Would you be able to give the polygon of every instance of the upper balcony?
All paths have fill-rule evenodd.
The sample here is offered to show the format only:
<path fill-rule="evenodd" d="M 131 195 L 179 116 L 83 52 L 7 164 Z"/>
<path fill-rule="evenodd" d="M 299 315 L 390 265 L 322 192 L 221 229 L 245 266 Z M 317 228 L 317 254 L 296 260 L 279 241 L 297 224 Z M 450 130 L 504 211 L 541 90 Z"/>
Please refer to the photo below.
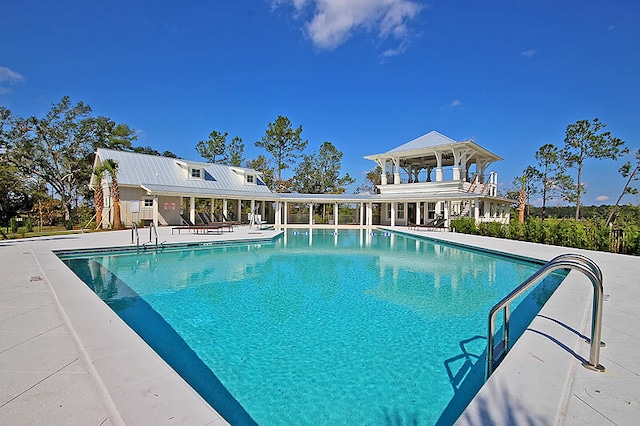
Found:
<path fill-rule="evenodd" d="M 471 141 L 457 142 L 437 132 L 433 131 L 385 153 L 366 156 L 365 158 L 375 161 L 382 169 L 380 192 L 384 194 L 410 192 L 426 192 L 430 193 L 443 192 L 479 193 L 487 195 L 497 195 L 497 174 L 487 171 L 490 164 L 503 159 Z"/>

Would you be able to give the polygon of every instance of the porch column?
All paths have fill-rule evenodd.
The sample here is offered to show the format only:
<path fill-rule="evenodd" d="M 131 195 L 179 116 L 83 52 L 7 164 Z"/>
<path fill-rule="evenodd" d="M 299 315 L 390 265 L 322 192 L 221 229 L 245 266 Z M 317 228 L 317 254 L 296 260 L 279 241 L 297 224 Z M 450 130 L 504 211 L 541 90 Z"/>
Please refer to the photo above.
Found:
<path fill-rule="evenodd" d="M 253 199 L 252 198 L 250 206 L 251 210 L 251 215 L 254 215 L 255 214 L 254 209 L 255 211 L 255 200 Z M 248 220 L 250 220 L 249 217 Z M 254 220 L 255 222 L 255 219 Z"/>
<path fill-rule="evenodd" d="M 338 219 L 338 202 L 334 202 L 334 225 L 336 225 L 337 226 L 339 222 Z"/>
<path fill-rule="evenodd" d="M 443 179 L 442 160 L 442 153 L 435 151 L 434 153 L 436 158 L 437 164 L 437 166 L 435 170 L 435 181 L 440 183 Z"/>
<path fill-rule="evenodd" d="M 225 197 L 223 200 L 222 212 L 223 216 L 222 220 L 225 220 L 224 217 L 228 217 L 228 201 Z"/>
<path fill-rule="evenodd" d="M 196 223 L 195 216 L 196 218 L 195 203 L 195 196 L 191 196 L 190 199 L 190 221 L 194 224 Z"/>
<path fill-rule="evenodd" d="M 385 158 L 384 162 L 378 161 L 378 163 L 380 166 L 382 170 L 381 177 L 381 185 L 387 185 L 387 161 Z"/>
<path fill-rule="evenodd" d="M 399 184 L 401 183 L 400 178 L 400 173 L 399 158 L 394 158 L 393 160 L 394 180 L 394 184 Z"/>
<path fill-rule="evenodd" d="M 309 225 L 312 226 L 313 224 L 313 203 L 310 203 L 308 204 L 309 208 Z"/>
<path fill-rule="evenodd" d="M 372 226 L 372 220 L 373 212 L 372 203 L 370 202 L 368 203 L 366 203 L 366 223 L 364 223 L 368 226 Z"/>
<path fill-rule="evenodd" d="M 275 210 L 275 218 L 274 223 L 276 226 L 281 225 L 282 219 L 282 204 L 280 201 L 276 201 Z"/>
<path fill-rule="evenodd" d="M 395 226 L 396 212 L 396 204 L 395 202 L 391 202 L 390 204 L 391 214 L 390 226 Z"/>
<path fill-rule="evenodd" d="M 365 203 L 361 202 L 359 206 L 360 207 L 359 216 L 359 222 L 360 226 L 363 226 L 365 222 L 364 223 L 365 215 L 364 217 L 365 211 Z"/>
<path fill-rule="evenodd" d="M 242 200 L 238 198 L 237 203 L 236 216 L 236 220 L 241 222 L 242 220 L 242 215 L 241 206 Z"/>
<path fill-rule="evenodd" d="M 416 220 L 415 224 L 420 224 L 421 222 L 421 213 L 420 204 L 422 204 L 418 201 L 417 203 L 416 201 L 416 209 L 415 207 L 416 216 L 415 220 Z"/>
<path fill-rule="evenodd" d="M 479 223 L 480 213 L 479 202 L 476 198 L 476 200 L 474 200 L 474 216 L 476 224 Z"/>
<path fill-rule="evenodd" d="M 215 198 L 211 198 L 211 206 L 209 216 L 210 220 L 215 221 L 214 215 L 215 209 Z"/>
<path fill-rule="evenodd" d="M 283 212 L 284 223 L 285 227 L 288 223 L 288 203 L 286 200 L 284 203 L 284 214 Z"/>
<path fill-rule="evenodd" d="M 158 196 L 157 194 L 153 196 L 153 223 L 157 230 L 158 225 L 159 207 Z"/>

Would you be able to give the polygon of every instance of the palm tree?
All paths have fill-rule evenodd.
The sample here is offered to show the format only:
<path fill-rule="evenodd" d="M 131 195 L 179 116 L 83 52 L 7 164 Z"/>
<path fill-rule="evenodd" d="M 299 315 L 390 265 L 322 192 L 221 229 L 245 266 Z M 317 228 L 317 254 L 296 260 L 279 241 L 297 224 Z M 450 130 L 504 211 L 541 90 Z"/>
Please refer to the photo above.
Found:
<path fill-rule="evenodd" d="M 113 222 L 113 229 L 121 229 L 123 228 L 121 220 L 120 209 L 120 194 L 117 179 L 118 163 L 112 159 L 108 159 L 103 162 L 106 172 L 108 172 L 112 179 L 111 194 L 114 209 Z"/>
<path fill-rule="evenodd" d="M 93 174 L 95 176 L 97 183 L 94 188 L 94 202 L 96 222 L 96 229 L 100 228 L 102 221 L 102 215 L 104 207 L 104 195 L 102 187 L 102 180 L 104 175 L 106 171 L 106 167 L 104 165 L 100 165 L 94 169 Z"/>

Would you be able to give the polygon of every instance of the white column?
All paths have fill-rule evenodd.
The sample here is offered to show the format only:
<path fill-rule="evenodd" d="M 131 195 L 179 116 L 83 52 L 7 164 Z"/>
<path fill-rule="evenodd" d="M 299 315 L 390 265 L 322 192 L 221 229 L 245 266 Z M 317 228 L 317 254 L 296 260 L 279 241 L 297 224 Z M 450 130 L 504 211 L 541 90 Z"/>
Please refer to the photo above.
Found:
<path fill-rule="evenodd" d="M 308 204 L 309 208 L 309 225 L 312 226 L 313 224 L 313 203 L 310 203 Z"/>
<path fill-rule="evenodd" d="M 474 200 L 474 214 L 475 222 L 478 223 L 479 223 L 480 211 L 479 206 L 479 202 L 476 198 L 476 200 Z"/>
<path fill-rule="evenodd" d="M 391 202 L 390 204 L 391 212 L 391 219 L 390 224 L 391 226 L 395 226 L 396 212 L 396 204 L 395 202 Z"/>
<path fill-rule="evenodd" d="M 387 161 L 385 158 L 384 162 L 377 161 L 380 166 L 382 170 L 381 179 L 381 185 L 387 185 Z"/>
<path fill-rule="evenodd" d="M 196 213 L 195 208 L 195 198 L 196 197 L 192 196 L 190 198 L 190 219 L 193 224 L 195 224 L 196 223 L 195 218 L 196 215 L 194 214 Z"/>
<path fill-rule="evenodd" d="M 215 198 L 211 198 L 211 206 L 209 216 L 210 220 L 214 221 L 214 215 L 213 215 L 215 211 Z"/>
<path fill-rule="evenodd" d="M 220 219 L 224 220 L 224 217 L 228 217 L 228 201 L 225 197 L 225 199 L 223 199 L 223 204 L 222 208 L 223 218 Z"/>
<path fill-rule="evenodd" d="M 338 204 L 336 201 L 334 204 L 334 225 L 336 225 L 337 226 L 339 222 L 338 219 Z"/>
<path fill-rule="evenodd" d="M 442 153 L 435 151 L 437 152 L 434 152 L 437 162 L 437 166 L 435 170 L 435 181 L 440 183 L 443 179 L 442 160 Z"/>
<path fill-rule="evenodd" d="M 365 215 L 364 217 L 365 209 L 365 203 L 361 202 L 360 205 L 359 218 L 359 222 L 360 226 L 362 226 L 364 225 L 364 221 Z"/>
<path fill-rule="evenodd" d="M 242 200 L 240 199 L 237 200 L 236 219 L 238 221 L 242 221 L 242 217 L 241 204 Z"/>
<path fill-rule="evenodd" d="M 420 201 L 416 202 L 416 209 L 415 207 L 416 215 L 416 224 L 420 224 L 421 222 L 421 218 L 422 214 L 420 206 L 421 203 L 419 202 Z"/>
<path fill-rule="evenodd" d="M 401 183 L 400 178 L 400 174 L 399 159 L 394 158 L 393 160 L 394 180 L 394 184 L 399 184 Z"/>
<path fill-rule="evenodd" d="M 288 223 L 288 203 L 286 200 L 284 203 L 284 215 L 283 213 L 284 219 L 284 225 L 286 226 Z"/>
<path fill-rule="evenodd" d="M 157 230 L 158 225 L 159 207 L 158 196 L 157 194 L 153 196 L 153 222 Z"/>
<path fill-rule="evenodd" d="M 254 214 L 255 204 L 255 200 L 253 199 L 252 198 L 250 206 L 251 210 L 251 214 L 253 215 Z M 248 220 L 250 220 L 249 217 Z"/>
<path fill-rule="evenodd" d="M 372 204 L 371 202 L 367 203 L 366 204 L 366 225 L 368 226 L 372 226 L 373 213 L 373 209 Z"/>

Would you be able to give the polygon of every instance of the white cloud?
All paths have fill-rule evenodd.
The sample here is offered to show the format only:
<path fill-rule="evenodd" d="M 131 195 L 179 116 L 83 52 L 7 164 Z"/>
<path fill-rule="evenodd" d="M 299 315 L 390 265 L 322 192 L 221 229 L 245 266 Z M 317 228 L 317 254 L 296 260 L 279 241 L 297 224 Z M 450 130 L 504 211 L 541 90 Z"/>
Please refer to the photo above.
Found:
<path fill-rule="evenodd" d="M 440 107 L 440 110 L 445 110 L 458 108 L 458 107 L 462 106 L 462 102 L 458 99 L 456 99 Z"/>
<path fill-rule="evenodd" d="M 532 57 L 537 54 L 537 50 L 535 49 L 531 49 L 521 52 L 521 55 L 527 57 Z"/>
<path fill-rule="evenodd" d="M 25 81 L 25 78 L 20 74 L 6 67 L 0 66 L 0 95 L 10 93 L 11 89 L 5 86 L 7 85 L 11 86 Z"/>
<path fill-rule="evenodd" d="M 357 31 L 362 30 L 377 34 L 382 40 L 390 38 L 400 41 L 400 48 L 386 50 L 382 55 L 387 57 L 396 55 L 404 51 L 403 43 L 411 36 L 407 25 L 408 21 L 416 17 L 423 7 L 415 1 L 407 0 L 272 0 L 272 7 L 276 8 L 285 4 L 292 5 L 296 13 L 295 17 L 301 17 L 307 14 L 311 17 L 304 22 L 304 30 L 316 47 L 327 49 L 333 49 L 343 43 Z"/>
<path fill-rule="evenodd" d="M 610 197 L 605 195 L 601 195 L 595 198 L 597 199 L 595 200 L 600 201 L 607 201 L 611 198 Z"/>

